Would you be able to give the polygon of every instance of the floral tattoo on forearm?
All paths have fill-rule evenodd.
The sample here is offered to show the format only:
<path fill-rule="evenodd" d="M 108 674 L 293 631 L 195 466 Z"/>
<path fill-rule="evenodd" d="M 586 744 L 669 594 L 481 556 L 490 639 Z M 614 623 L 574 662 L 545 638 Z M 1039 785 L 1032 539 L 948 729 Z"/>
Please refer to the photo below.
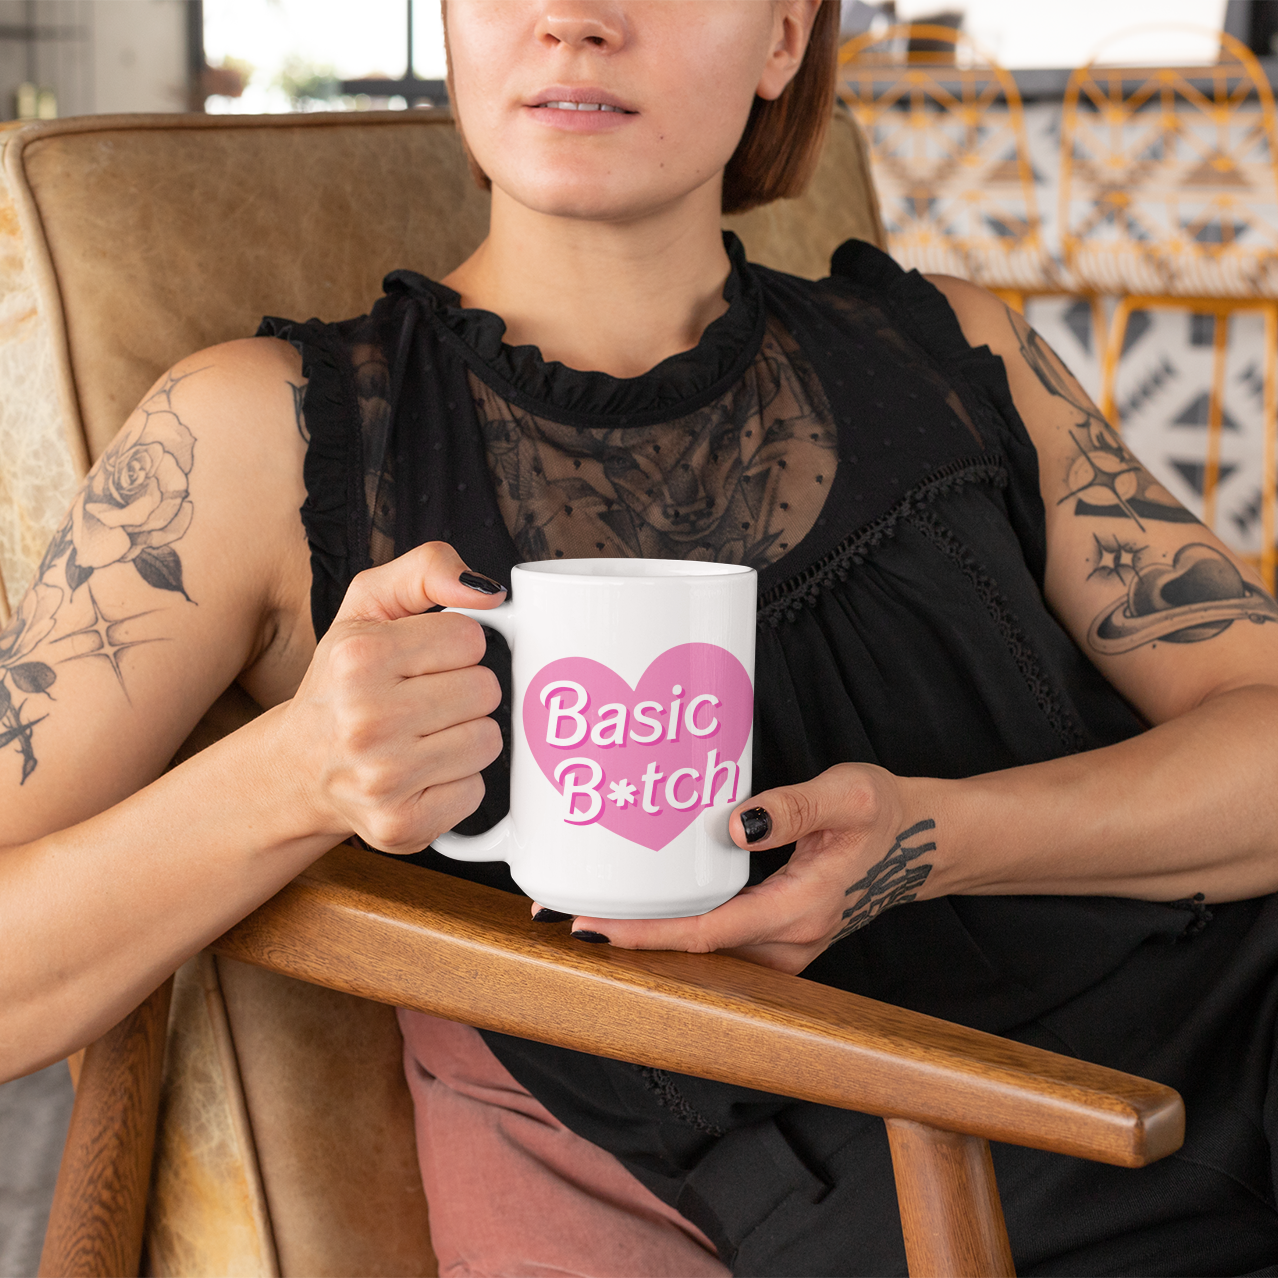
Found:
<path fill-rule="evenodd" d="M 121 656 L 131 648 L 161 640 L 137 635 L 129 626 L 155 609 L 117 616 L 104 611 L 90 584 L 95 574 L 114 565 L 130 565 L 148 586 L 190 599 L 184 584 L 182 561 L 174 546 L 190 528 L 194 512 L 188 491 L 196 440 L 175 409 L 174 393 L 194 372 L 169 377 L 140 408 L 141 421 L 125 428 L 101 457 L 46 551 L 31 586 L 9 624 L 0 633 L 0 751 L 14 750 L 22 758 L 20 783 L 25 784 L 38 765 L 34 731 L 48 716 L 59 665 L 74 661 L 106 662 L 127 699 Z"/>
<path fill-rule="evenodd" d="M 865 875 L 846 890 L 845 896 L 860 893 L 855 902 L 842 913 L 842 925 L 833 940 L 838 941 L 865 926 L 889 908 L 914 901 L 933 869 L 932 863 L 916 864 L 918 858 L 936 850 L 936 841 L 928 840 L 912 844 L 908 841 L 935 829 L 937 825 L 933 819 L 923 819 L 898 834 L 886 856 L 870 868 Z"/>

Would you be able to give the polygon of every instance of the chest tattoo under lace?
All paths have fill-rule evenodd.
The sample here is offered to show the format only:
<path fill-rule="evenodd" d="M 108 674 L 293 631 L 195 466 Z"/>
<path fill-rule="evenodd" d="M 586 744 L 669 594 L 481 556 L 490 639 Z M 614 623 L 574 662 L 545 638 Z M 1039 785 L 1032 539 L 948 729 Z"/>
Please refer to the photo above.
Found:
<path fill-rule="evenodd" d="M 809 366 L 784 330 L 770 322 L 758 355 L 741 380 L 715 402 L 684 416 L 653 426 L 569 426 L 529 414 L 505 401 L 471 373 L 470 381 L 502 517 L 523 559 L 618 557 L 690 559 L 765 567 L 781 557 L 813 529 L 833 480 L 837 463 L 837 431 L 826 397 Z"/>

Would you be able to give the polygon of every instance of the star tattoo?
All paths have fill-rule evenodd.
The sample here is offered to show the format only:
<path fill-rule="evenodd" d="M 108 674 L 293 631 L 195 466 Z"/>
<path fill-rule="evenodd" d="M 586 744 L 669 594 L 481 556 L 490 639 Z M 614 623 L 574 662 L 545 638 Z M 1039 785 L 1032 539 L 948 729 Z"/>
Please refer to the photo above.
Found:
<path fill-rule="evenodd" d="M 1093 534 L 1094 544 L 1088 581 L 1096 577 L 1102 581 L 1116 579 L 1124 584 L 1128 583 L 1137 575 L 1149 547 L 1132 543 L 1115 536 L 1104 536 Z"/>
<path fill-rule="evenodd" d="M 1071 436 L 1078 452 L 1067 474 L 1068 490 L 1057 504 L 1061 504 L 1073 498 L 1080 498 L 1092 505 L 1113 504 L 1143 531 L 1146 527 L 1129 501 L 1139 493 L 1143 468 L 1118 437 L 1103 424 L 1092 423 L 1089 430 L 1084 423 Z M 1080 438 L 1080 434 L 1086 434 L 1086 445 Z"/>
<path fill-rule="evenodd" d="M 127 700 L 129 699 L 120 664 L 120 656 L 131 648 L 161 641 L 155 638 L 128 640 L 121 638 L 121 628 L 157 610 L 149 610 L 128 616 L 112 618 L 103 612 L 94 595 L 91 586 L 86 587 L 94 617 L 90 623 L 55 640 L 56 645 L 79 639 L 93 645 L 62 659 L 61 664 L 76 660 L 93 659 L 105 660 L 110 666 Z"/>

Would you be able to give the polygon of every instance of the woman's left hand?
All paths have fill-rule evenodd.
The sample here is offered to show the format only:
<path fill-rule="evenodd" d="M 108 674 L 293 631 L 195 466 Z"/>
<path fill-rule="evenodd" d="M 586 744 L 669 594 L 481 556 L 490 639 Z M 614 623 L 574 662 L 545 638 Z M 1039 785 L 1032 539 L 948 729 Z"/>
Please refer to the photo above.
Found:
<path fill-rule="evenodd" d="M 797 843 L 789 862 L 764 881 L 702 916 L 657 920 L 612 920 L 580 916 L 573 921 L 573 933 L 628 949 L 661 949 L 700 952 L 721 951 L 790 973 L 800 972 L 835 941 L 873 920 L 884 909 L 937 892 L 928 890 L 936 846 L 934 814 L 913 811 L 901 780 L 878 766 L 841 763 L 806 783 L 771 790 L 747 800 L 731 817 L 729 831 L 737 846 L 757 851 Z"/>

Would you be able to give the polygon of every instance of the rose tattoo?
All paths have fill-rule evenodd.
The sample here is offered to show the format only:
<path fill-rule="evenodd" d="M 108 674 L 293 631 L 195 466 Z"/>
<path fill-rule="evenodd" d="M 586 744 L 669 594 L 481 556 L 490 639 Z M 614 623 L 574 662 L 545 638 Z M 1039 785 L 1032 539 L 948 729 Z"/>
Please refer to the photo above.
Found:
<path fill-rule="evenodd" d="M 154 638 L 129 638 L 125 625 L 149 614 L 118 617 L 104 613 L 88 583 L 97 571 L 116 564 L 131 564 L 147 585 L 191 599 L 184 586 L 181 560 L 173 545 L 188 531 L 194 515 L 188 487 L 196 440 L 173 407 L 174 391 L 192 373 L 170 377 L 141 407 L 142 423 L 125 429 L 104 453 L 44 554 L 33 583 L 7 626 L 0 630 L 0 752 L 12 747 L 22 756 L 21 781 L 24 785 L 38 765 L 32 732 L 49 714 L 32 712 L 52 703 L 57 666 L 69 660 L 107 660 L 127 698 L 120 662 L 122 653 Z M 64 605 L 76 599 L 92 618 L 77 629 L 58 634 Z"/>
<path fill-rule="evenodd" d="M 170 407 L 147 411 L 142 431 L 111 444 L 72 509 L 72 550 L 67 567 L 67 581 L 73 591 L 89 579 L 96 569 L 120 562 L 131 562 L 149 585 L 185 595 L 180 558 L 170 545 L 184 536 L 193 518 L 188 479 L 193 463 L 195 438 Z M 155 399 L 170 400 L 163 389 Z"/>

